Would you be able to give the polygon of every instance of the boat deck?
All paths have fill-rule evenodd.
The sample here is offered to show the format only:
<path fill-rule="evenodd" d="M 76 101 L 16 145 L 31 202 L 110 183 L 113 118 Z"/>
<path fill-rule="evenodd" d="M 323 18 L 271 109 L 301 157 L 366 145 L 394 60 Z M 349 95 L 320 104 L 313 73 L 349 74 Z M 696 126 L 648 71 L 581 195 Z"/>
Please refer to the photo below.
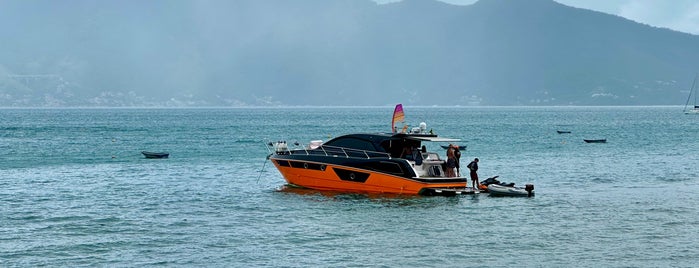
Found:
<path fill-rule="evenodd" d="M 462 195 L 479 194 L 480 191 L 471 187 L 464 188 L 426 188 L 421 191 L 419 195 L 430 196 L 451 196 Z"/>

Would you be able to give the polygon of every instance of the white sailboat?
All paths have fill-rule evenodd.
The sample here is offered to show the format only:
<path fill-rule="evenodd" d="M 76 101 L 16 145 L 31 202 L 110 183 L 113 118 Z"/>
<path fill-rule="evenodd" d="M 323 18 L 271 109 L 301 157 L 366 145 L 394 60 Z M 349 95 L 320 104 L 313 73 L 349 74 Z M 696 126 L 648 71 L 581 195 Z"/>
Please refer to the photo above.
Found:
<path fill-rule="evenodd" d="M 691 87 L 689 95 L 684 108 L 684 113 L 687 114 L 699 114 L 699 105 L 697 102 L 697 94 L 698 96 L 697 87 L 697 79 L 699 76 L 699 72 L 695 77 Z M 694 99 L 694 105 L 692 106 L 689 105 L 689 103 L 692 98 L 693 95 Z M 688 110 L 688 105 L 690 107 Z"/>

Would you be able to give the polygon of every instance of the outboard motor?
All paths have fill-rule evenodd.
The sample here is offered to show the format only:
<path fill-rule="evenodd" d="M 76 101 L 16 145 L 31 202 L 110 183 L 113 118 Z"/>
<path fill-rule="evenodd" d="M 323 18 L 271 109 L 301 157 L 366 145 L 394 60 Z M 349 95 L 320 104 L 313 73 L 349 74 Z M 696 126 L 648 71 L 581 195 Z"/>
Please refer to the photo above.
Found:
<path fill-rule="evenodd" d="M 529 192 L 528 193 L 528 197 L 531 197 L 533 195 L 534 185 L 532 184 L 526 184 L 525 187 L 525 191 Z"/>

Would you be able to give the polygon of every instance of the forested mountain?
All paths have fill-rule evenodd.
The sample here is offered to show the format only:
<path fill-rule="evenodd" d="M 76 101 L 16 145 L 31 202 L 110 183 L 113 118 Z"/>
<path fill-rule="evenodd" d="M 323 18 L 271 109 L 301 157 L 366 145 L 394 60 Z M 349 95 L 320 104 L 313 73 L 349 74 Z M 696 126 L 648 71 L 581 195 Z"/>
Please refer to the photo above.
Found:
<path fill-rule="evenodd" d="M 566 6 L 550 0 L 482 0 L 470 6 L 455 6 L 432 0 L 412 0 L 380 5 L 370 0 L 223 0 L 201 1 L 178 0 L 164 1 L 31 1 L 9 0 L 0 3 L 0 106 L 237 106 L 260 105 L 382 105 L 400 103 L 424 105 L 679 105 L 683 103 L 695 73 L 699 70 L 699 36 L 644 25 L 616 16 Z"/>

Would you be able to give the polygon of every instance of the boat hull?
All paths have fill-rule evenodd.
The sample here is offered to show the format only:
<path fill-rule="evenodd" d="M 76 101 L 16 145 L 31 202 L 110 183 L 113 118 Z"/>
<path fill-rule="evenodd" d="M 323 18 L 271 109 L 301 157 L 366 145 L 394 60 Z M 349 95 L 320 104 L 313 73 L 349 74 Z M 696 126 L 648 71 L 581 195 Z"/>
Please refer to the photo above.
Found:
<path fill-rule="evenodd" d="M 376 193 L 422 195 L 444 195 L 473 193 L 466 189 L 466 178 L 410 178 L 397 174 L 391 174 L 374 170 L 360 168 L 349 166 L 354 163 L 347 163 L 346 165 L 304 160 L 296 160 L 271 157 L 272 162 L 288 183 L 293 185 L 317 190 L 347 192 Z"/>
<path fill-rule="evenodd" d="M 584 142 L 589 143 L 605 143 L 608 141 L 605 139 L 584 139 Z"/>
<path fill-rule="evenodd" d="M 465 151 L 467 147 L 466 145 L 459 145 L 458 148 L 461 151 Z M 447 149 L 449 149 L 449 146 L 440 145 L 440 147 L 446 150 Z"/>
<path fill-rule="evenodd" d="M 167 158 L 169 157 L 169 153 L 165 152 L 154 152 L 142 151 L 142 154 L 146 157 L 144 158 L 154 159 Z"/>
<path fill-rule="evenodd" d="M 532 187 L 531 192 L 527 191 L 528 190 L 524 188 L 512 187 L 503 186 L 495 184 L 490 184 L 492 185 L 488 185 L 487 189 L 489 194 L 495 196 L 520 196 L 525 197 L 532 196 L 534 195 L 533 186 Z"/>

